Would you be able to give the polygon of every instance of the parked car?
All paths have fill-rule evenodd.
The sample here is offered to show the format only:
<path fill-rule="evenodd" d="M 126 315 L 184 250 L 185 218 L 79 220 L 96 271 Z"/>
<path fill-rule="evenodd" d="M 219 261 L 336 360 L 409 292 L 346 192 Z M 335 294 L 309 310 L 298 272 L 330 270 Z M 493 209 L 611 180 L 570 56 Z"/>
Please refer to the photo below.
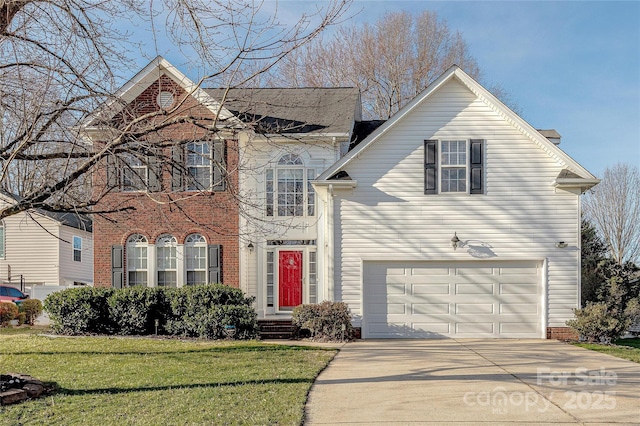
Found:
<path fill-rule="evenodd" d="M 6 285 L 0 285 L 0 302 L 11 302 L 19 304 L 26 299 L 30 297 L 21 291 L 14 287 Z"/>

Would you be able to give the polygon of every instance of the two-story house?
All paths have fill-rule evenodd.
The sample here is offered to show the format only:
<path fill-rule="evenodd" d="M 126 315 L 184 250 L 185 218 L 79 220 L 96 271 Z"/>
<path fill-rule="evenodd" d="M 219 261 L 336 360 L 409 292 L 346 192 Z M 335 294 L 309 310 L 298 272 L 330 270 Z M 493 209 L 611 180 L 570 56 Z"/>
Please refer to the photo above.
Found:
<path fill-rule="evenodd" d="M 94 182 L 97 192 L 108 188 L 103 206 L 137 208 L 95 219 L 96 285 L 178 286 L 217 281 L 240 288 L 254 297 L 260 318 L 288 317 L 297 304 L 331 300 L 347 302 L 363 337 L 562 337 L 573 308 L 579 307 L 580 281 L 580 194 L 599 181 L 558 147 L 557 133 L 537 131 L 457 67 L 453 67 L 379 128 L 361 122 L 359 93 L 353 88 L 263 89 L 201 89 L 163 59 L 158 57 L 118 92 L 121 101 L 107 119 L 133 117 L 180 103 L 168 116 L 198 118 L 194 121 L 180 120 L 147 140 L 157 151 L 145 150 L 161 161 L 116 158 Z M 86 127 L 99 148 L 103 117 Z"/>

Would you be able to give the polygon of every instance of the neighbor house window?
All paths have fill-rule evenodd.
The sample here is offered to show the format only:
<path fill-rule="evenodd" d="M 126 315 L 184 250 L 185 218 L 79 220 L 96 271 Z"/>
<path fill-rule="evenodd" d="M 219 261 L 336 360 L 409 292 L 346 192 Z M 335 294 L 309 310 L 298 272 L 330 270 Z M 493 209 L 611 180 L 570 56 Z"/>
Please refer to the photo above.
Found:
<path fill-rule="evenodd" d="M 187 285 L 207 284 L 207 246 L 205 238 L 200 234 L 190 234 L 185 240 L 185 260 Z"/>
<path fill-rule="evenodd" d="M 135 234 L 128 238 L 127 243 L 127 255 L 126 259 L 127 265 L 127 282 L 129 286 L 148 286 L 148 241 L 143 235 Z"/>
<path fill-rule="evenodd" d="M 73 260 L 77 262 L 81 262 L 82 246 L 82 238 L 77 236 L 73 236 Z"/>
<path fill-rule="evenodd" d="M 475 139 L 469 140 L 424 140 L 425 194 L 450 193 L 456 193 L 479 194 L 484 192 L 484 176 L 483 172 L 484 154 L 484 141 Z"/>
<path fill-rule="evenodd" d="M 177 242 L 176 238 L 170 235 L 163 235 L 157 239 L 156 248 L 157 285 L 161 287 L 177 287 Z"/>
<path fill-rule="evenodd" d="M 315 216 L 315 194 L 310 182 L 315 176 L 315 170 L 305 168 L 301 157 L 294 154 L 286 154 L 280 158 L 275 168 L 267 170 L 265 178 L 266 188 L 266 216 Z"/>

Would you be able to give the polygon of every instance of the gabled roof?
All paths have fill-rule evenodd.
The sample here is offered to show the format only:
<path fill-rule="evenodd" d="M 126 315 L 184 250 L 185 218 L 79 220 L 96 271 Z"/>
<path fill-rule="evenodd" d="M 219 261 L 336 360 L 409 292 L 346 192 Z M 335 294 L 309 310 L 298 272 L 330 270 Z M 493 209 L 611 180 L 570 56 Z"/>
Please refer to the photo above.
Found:
<path fill-rule="evenodd" d="M 85 215 L 68 212 L 51 212 L 41 209 L 31 209 L 28 211 L 53 220 L 63 225 L 90 232 L 92 232 L 92 222 L 91 218 Z M 3 190 L 0 190 L 0 199 L 4 199 L 9 203 L 12 201 L 19 201 L 21 197 Z"/>
<path fill-rule="evenodd" d="M 318 177 L 317 181 L 327 180 L 347 165 L 363 151 L 371 148 L 384 134 L 418 106 L 427 100 L 444 85 L 455 78 L 466 87 L 488 106 L 528 137 L 550 156 L 560 162 L 563 167 L 576 174 L 582 182 L 581 187 L 585 189 L 599 183 L 598 179 L 533 127 L 511 110 L 492 94 L 458 67 L 454 65 L 445 72 L 422 92 L 390 118 L 347 154 L 327 169 Z"/>
<path fill-rule="evenodd" d="M 213 88 L 205 90 L 213 99 L 223 100 L 223 105 L 244 123 L 252 127 L 257 133 L 290 135 L 297 134 L 346 137 L 351 134 L 354 121 L 359 119 L 359 109 L 360 101 L 358 88 L 243 88 L 229 89 Z"/>
<path fill-rule="evenodd" d="M 114 99 L 108 102 L 91 115 L 86 121 L 83 127 L 88 130 L 113 117 L 127 105 L 133 101 L 143 92 L 163 75 L 168 77 L 190 94 L 214 114 L 219 114 L 220 120 L 230 120 L 236 125 L 240 124 L 228 110 L 222 106 L 204 90 L 200 86 L 196 84 L 160 55 L 153 60 L 126 83 L 114 94 Z"/>

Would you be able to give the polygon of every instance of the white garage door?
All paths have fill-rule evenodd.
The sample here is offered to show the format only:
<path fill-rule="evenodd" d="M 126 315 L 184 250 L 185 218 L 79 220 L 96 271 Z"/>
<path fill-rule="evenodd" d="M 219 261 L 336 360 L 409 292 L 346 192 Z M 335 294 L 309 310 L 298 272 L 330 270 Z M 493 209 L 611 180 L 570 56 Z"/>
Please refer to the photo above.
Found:
<path fill-rule="evenodd" d="M 403 338 L 472 337 L 541 338 L 541 299 L 542 277 L 540 262 L 521 262 L 477 262 L 457 263 L 413 262 L 364 262 L 364 305 L 363 338 Z"/>

